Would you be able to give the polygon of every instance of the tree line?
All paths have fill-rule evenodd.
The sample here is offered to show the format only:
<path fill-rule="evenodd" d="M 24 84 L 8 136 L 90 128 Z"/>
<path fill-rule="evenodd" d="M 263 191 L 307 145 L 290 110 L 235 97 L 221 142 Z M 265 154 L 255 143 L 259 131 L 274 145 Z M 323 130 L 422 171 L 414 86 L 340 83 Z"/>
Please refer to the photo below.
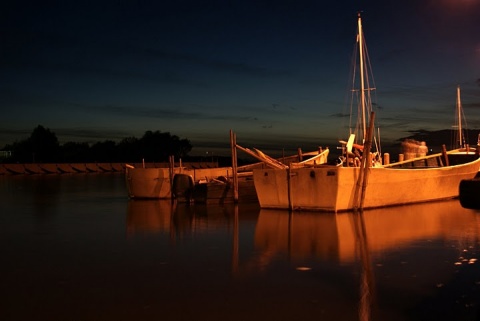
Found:
<path fill-rule="evenodd" d="M 146 131 L 141 138 L 131 137 L 126 137 L 117 143 L 111 140 L 107 140 L 91 144 L 84 142 L 68 142 L 60 144 L 55 133 L 39 124 L 32 132 L 30 136 L 26 139 L 5 145 L 3 150 L 7 151 L 11 151 L 11 156 L 5 159 L 4 162 L 35 163 L 87 162 L 139 162 L 143 159 L 149 162 L 161 162 L 168 161 L 168 157 L 172 155 L 177 159 L 186 157 L 192 148 L 189 140 L 180 138 L 167 132 L 155 131 Z"/>

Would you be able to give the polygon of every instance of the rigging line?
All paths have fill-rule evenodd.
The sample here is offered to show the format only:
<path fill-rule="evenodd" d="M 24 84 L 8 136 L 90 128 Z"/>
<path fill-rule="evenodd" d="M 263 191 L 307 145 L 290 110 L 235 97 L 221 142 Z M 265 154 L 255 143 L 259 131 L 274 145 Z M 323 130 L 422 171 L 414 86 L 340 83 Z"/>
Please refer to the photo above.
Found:
<path fill-rule="evenodd" d="M 356 80 L 355 82 L 357 71 L 357 58 L 358 42 L 354 42 L 354 43 L 351 61 L 352 68 L 351 69 L 351 80 L 350 84 L 351 90 L 350 104 L 349 119 L 349 125 L 350 133 L 348 134 L 352 134 L 352 130 L 353 118 L 354 113 L 353 112 L 353 107 L 354 101 L 358 101 L 358 90 L 355 90 L 355 88 Z M 356 132 L 356 127 L 353 131 Z M 356 99 L 353 98 L 356 96 Z"/>

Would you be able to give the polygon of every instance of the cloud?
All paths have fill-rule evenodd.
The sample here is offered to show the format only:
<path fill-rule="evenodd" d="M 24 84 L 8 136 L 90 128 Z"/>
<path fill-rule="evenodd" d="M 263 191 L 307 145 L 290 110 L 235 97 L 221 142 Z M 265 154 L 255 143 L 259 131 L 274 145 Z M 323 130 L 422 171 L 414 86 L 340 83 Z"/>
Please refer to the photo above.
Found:
<path fill-rule="evenodd" d="M 336 118 L 343 118 L 351 116 L 349 114 L 341 113 L 333 113 L 335 114 L 330 114 L 329 117 Z"/>
<path fill-rule="evenodd" d="M 227 72 L 237 74 L 243 74 L 256 77 L 268 78 L 269 77 L 280 77 L 289 76 L 291 72 L 284 70 L 278 70 L 270 69 L 239 62 L 220 60 L 216 60 L 205 58 L 200 55 L 194 55 L 186 53 L 172 52 L 150 48 L 144 50 L 143 54 L 152 58 L 169 60 L 172 61 L 190 63 L 202 66 L 215 71 Z M 140 53 L 139 51 L 135 51 L 136 53 Z"/>
<path fill-rule="evenodd" d="M 2 55 L 3 59 L 2 65 L 11 68 L 26 70 L 33 69 L 64 72 L 70 74 L 91 75 L 137 79 L 163 83 L 184 84 L 199 86 L 208 86 L 202 81 L 196 81 L 191 78 L 182 77 L 174 70 L 183 65 L 188 66 L 192 64 L 213 71 L 260 78 L 274 78 L 291 76 L 291 71 L 271 69 L 238 61 L 205 58 L 200 53 L 196 54 L 153 48 L 148 48 L 132 43 L 123 43 L 110 40 L 100 42 L 81 35 L 64 35 L 60 33 L 21 30 L 16 29 L 5 35 L 6 41 Z M 155 61 L 167 63 L 162 68 Z M 142 66 L 146 66 L 146 71 L 140 71 Z M 132 65 L 131 61 L 136 61 L 136 66 Z M 177 65 L 172 69 L 172 63 Z"/>
<path fill-rule="evenodd" d="M 258 121 L 258 118 L 251 116 L 246 116 L 231 114 L 224 114 L 204 112 L 202 111 L 207 111 L 211 108 L 204 106 L 188 106 L 184 108 L 192 108 L 196 110 L 202 110 L 200 111 L 194 111 L 182 110 L 182 108 L 171 109 L 163 108 L 136 106 L 104 105 L 93 105 L 75 104 L 77 103 L 71 105 L 89 112 L 97 113 L 112 114 L 128 117 L 142 117 L 177 120 L 209 120 L 247 122 Z"/>

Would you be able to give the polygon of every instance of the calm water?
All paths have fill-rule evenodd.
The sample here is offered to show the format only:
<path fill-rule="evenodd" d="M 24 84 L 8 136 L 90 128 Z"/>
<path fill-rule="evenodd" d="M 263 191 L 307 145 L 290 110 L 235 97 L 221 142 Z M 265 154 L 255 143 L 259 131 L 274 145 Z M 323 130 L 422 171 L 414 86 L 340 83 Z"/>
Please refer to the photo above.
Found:
<path fill-rule="evenodd" d="M 283 211 L 261 210 L 254 204 L 219 206 L 171 206 L 170 201 L 130 201 L 127 197 L 122 174 L 74 174 L 70 175 L 0 176 L 0 255 L 0 320 L 456 320 L 480 320 L 480 270 L 479 253 L 480 212 L 463 209 L 456 200 L 429 204 L 364 212 L 363 216 L 350 214 L 289 213 Z"/>

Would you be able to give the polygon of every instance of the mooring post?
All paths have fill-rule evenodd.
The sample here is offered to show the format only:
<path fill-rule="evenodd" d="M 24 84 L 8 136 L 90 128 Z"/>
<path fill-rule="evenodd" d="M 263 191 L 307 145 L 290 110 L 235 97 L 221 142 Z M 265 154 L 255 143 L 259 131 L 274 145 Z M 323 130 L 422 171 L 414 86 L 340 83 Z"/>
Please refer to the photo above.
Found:
<path fill-rule="evenodd" d="M 239 198 L 238 185 L 237 161 L 237 152 L 236 139 L 236 135 L 231 129 L 230 131 L 230 138 L 232 166 L 232 176 L 234 191 L 234 203 L 238 203 Z"/>
<path fill-rule="evenodd" d="M 445 166 L 449 166 L 449 161 L 447 152 L 446 147 L 446 146 L 444 143 L 442 146 L 442 154 L 445 160 Z"/>

